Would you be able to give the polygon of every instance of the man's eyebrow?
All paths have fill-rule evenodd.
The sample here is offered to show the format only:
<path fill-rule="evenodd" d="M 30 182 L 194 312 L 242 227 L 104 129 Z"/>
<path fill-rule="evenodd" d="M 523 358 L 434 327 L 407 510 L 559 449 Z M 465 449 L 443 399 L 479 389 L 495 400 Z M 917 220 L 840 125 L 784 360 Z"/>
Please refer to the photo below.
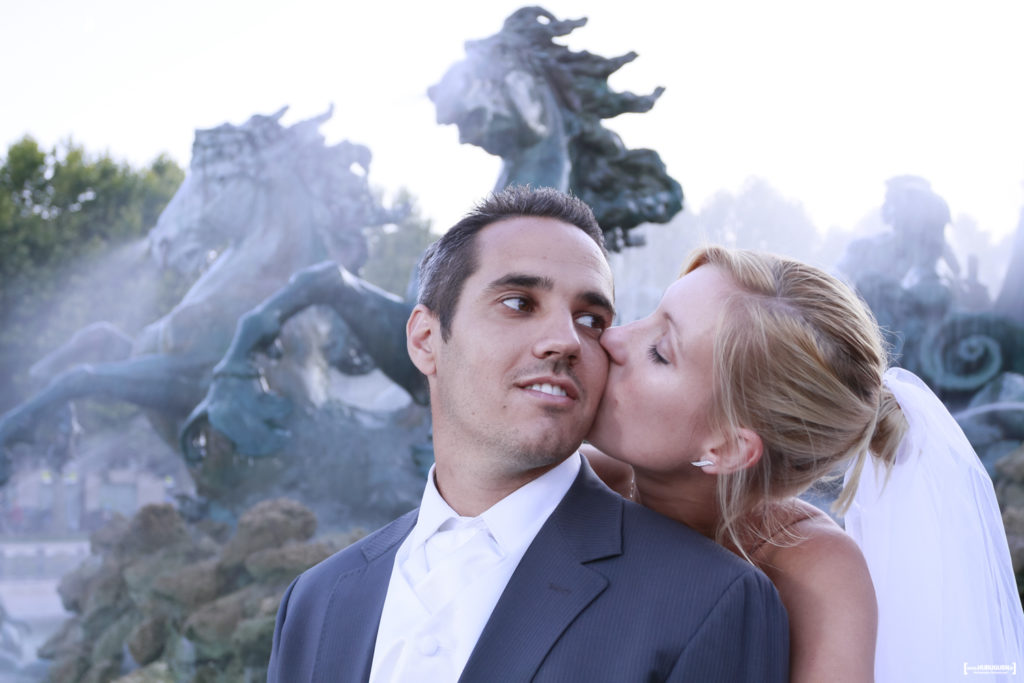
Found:
<path fill-rule="evenodd" d="M 510 273 L 489 283 L 487 287 L 488 291 L 498 290 L 508 287 L 518 287 L 526 289 L 541 289 L 551 291 L 554 287 L 554 282 L 551 278 L 533 275 L 517 273 Z"/>
<path fill-rule="evenodd" d="M 538 289 L 548 291 L 553 290 L 555 285 L 554 280 L 548 277 L 518 273 L 509 273 L 491 282 L 486 288 L 487 292 L 497 291 L 509 287 L 516 287 L 524 289 Z M 597 291 L 584 291 L 579 296 L 587 305 L 605 308 L 610 315 L 614 318 L 614 306 L 607 296 Z"/>
<path fill-rule="evenodd" d="M 581 298 L 589 305 L 605 308 L 612 317 L 614 317 L 615 309 L 611 301 L 602 293 L 595 291 L 586 291 L 581 294 Z"/>

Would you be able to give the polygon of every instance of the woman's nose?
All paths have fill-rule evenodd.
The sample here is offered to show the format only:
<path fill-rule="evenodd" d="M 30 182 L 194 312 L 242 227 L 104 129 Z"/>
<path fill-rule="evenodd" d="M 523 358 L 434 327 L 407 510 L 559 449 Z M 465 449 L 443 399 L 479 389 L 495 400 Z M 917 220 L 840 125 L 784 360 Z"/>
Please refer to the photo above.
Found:
<path fill-rule="evenodd" d="M 625 363 L 627 346 L 626 341 L 628 337 L 628 329 L 630 325 L 618 326 L 608 328 L 601 334 L 600 341 L 602 346 L 608 354 L 612 362 L 620 364 Z"/>

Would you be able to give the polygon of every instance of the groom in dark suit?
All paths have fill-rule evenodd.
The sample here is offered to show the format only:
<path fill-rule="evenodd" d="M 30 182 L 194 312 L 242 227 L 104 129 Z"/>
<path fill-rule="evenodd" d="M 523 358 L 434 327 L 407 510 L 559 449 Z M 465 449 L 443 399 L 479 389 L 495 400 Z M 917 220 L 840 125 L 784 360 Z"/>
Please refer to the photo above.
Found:
<path fill-rule="evenodd" d="M 788 681 L 788 630 L 786 614 L 767 577 L 696 532 L 619 497 L 600 482 L 577 450 L 593 419 L 604 386 L 608 361 L 598 339 L 613 318 L 613 286 L 601 231 L 584 203 L 555 191 L 510 188 L 485 200 L 429 249 L 421 265 L 420 298 L 407 323 L 408 353 L 429 382 L 436 458 L 420 507 L 304 573 L 289 587 L 279 608 L 268 680 L 286 683 L 310 681 L 467 681 L 478 682 Z"/>

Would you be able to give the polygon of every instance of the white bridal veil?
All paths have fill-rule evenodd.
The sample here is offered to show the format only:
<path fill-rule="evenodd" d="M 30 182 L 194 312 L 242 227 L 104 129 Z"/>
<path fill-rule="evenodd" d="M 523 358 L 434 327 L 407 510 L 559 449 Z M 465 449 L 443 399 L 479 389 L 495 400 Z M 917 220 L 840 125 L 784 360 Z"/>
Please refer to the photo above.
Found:
<path fill-rule="evenodd" d="M 991 480 L 956 421 L 920 378 L 899 368 L 887 371 L 884 382 L 894 394 L 910 424 L 887 482 L 884 467 L 872 458 L 865 465 L 855 499 L 845 519 L 846 528 L 865 554 L 877 595 L 879 620 L 875 670 L 877 682 L 969 680 L 982 673 L 985 680 L 1004 680 L 1004 675 L 1024 677 L 1024 618 L 1012 568 L 1006 537 Z"/>

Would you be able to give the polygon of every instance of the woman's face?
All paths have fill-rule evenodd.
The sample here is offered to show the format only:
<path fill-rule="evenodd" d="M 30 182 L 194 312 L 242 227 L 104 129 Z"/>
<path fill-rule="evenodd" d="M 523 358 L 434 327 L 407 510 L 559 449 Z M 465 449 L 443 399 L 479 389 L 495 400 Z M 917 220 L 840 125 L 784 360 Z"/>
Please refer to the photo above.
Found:
<path fill-rule="evenodd" d="M 605 331 L 600 339 L 611 360 L 605 392 L 588 440 L 607 454 L 641 469 L 664 471 L 692 468 L 688 463 L 701 459 L 716 440 L 708 420 L 712 394 L 712 362 L 715 327 L 726 298 L 739 290 L 719 267 L 704 265 L 677 280 L 665 293 L 656 311 L 647 318 Z"/>

